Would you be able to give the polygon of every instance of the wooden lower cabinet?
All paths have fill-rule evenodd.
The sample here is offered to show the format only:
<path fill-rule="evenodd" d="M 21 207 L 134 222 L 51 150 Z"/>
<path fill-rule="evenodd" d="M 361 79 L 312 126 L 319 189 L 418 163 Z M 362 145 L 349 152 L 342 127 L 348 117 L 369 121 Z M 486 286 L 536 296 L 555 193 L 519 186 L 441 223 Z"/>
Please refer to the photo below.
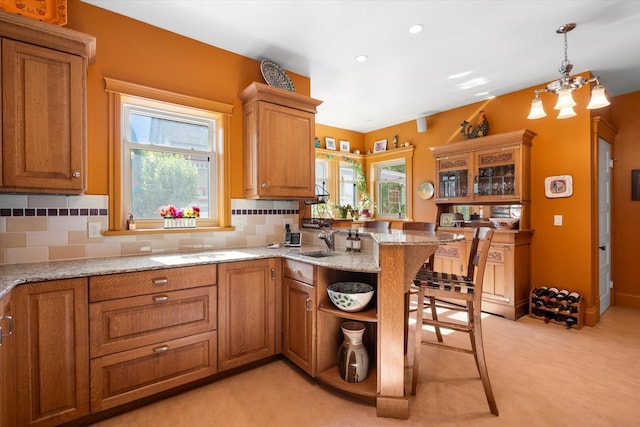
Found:
<path fill-rule="evenodd" d="M 217 281 L 216 267 L 205 265 L 91 277 L 89 283 L 89 299 L 91 390 L 91 412 L 94 413 L 117 406 L 215 374 L 217 370 Z"/>
<path fill-rule="evenodd" d="M 217 372 L 216 348 L 216 330 L 205 333 L 137 348 L 97 358 L 91 360 L 91 410 L 95 412 L 110 408 L 212 375 Z"/>
<path fill-rule="evenodd" d="M 532 231 L 497 231 L 494 235 L 488 257 L 483 286 L 483 297 L 482 310 L 486 312 L 499 315 L 514 320 L 528 312 L 528 300 L 530 288 L 530 246 Z M 440 228 L 441 231 L 464 232 L 467 238 L 467 243 L 446 245 L 439 247 L 434 260 L 434 270 L 443 272 L 461 274 L 465 274 L 472 229 L 448 228 Z"/>
<path fill-rule="evenodd" d="M 315 333 L 316 311 L 315 305 L 316 291 L 313 278 L 314 266 L 305 263 L 284 259 L 283 291 L 282 295 L 283 331 L 283 343 L 282 354 L 309 374 L 315 377 Z"/>
<path fill-rule="evenodd" d="M 89 414 L 89 351 L 87 278 L 44 282 L 18 286 L 12 292 L 12 301 L 14 332 L 12 337 L 15 347 L 15 373 L 16 425 L 21 426 L 48 426 L 57 425 Z"/>
<path fill-rule="evenodd" d="M 11 316 L 10 294 L 0 300 L 0 427 L 10 427 L 16 425 L 15 416 L 14 382 L 13 343 L 15 339 L 12 335 L 13 323 Z"/>
<path fill-rule="evenodd" d="M 218 264 L 218 369 L 222 371 L 236 367 L 274 355 L 276 351 L 276 281 L 279 275 L 276 271 L 276 259 L 266 259 Z"/>

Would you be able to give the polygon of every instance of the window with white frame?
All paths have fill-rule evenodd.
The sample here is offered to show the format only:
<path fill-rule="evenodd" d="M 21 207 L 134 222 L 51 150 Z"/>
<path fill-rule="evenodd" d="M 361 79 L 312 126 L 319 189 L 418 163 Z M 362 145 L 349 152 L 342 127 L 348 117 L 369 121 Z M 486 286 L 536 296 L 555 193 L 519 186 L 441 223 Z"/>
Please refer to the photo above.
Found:
<path fill-rule="evenodd" d="M 356 181 L 355 170 L 353 164 L 346 162 L 340 162 L 339 169 L 339 177 L 340 181 L 339 192 L 339 204 L 342 206 L 350 205 L 355 208 L 358 208 L 358 192 L 356 186 Z"/>
<path fill-rule="evenodd" d="M 217 122 L 214 114 L 204 114 L 199 110 L 169 105 L 148 100 L 140 101 L 136 98 L 124 97 L 122 105 L 122 130 L 123 208 L 137 219 L 158 219 L 161 206 L 172 205 L 178 209 L 197 206 L 203 219 L 216 219 L 217 212 L 215 192 L 216 184 L 216 130 Z"/>
<path fill-rule="evenodd" d="M 404 218 L 406 214 L 407 204 L 406 184 L 407 180 L 406 163 L 405 159 L 392 160 L 394 161 L 377 163 L 375 166 L 376 188 L 376 217 L 393 219 Z"/>

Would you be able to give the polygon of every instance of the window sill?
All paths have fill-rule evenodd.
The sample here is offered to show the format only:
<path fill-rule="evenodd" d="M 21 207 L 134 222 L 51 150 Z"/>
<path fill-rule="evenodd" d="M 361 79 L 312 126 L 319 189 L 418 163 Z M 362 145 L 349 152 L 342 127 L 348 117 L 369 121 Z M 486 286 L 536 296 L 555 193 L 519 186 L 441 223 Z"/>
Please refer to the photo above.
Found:
<path fill-rule="evenodd" d="M 157 229 L 147 229 L 125 230 L 111 230 L 101 233 L 105 236 L 116 236 L 135 235 L 158 234 L 181 233 L 215 232 L 226 231 L 235 231 L 237 228 L 230 226 L 224 227 L 207 227 L 185 228 L 163 229 L 165 228 Z"/>

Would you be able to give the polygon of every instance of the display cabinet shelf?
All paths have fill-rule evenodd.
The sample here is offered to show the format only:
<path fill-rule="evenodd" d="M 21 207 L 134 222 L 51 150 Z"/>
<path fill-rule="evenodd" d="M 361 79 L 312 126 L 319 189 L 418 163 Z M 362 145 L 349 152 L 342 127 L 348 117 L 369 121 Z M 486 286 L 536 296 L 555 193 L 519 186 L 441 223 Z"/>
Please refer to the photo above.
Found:
<path fill-rule="evenodd" d="M 318 373 L 316 377 L 323 382 L 329 385 L 347 392 L 361 396 L 375 398 L 377 395 L 377 379 L 376 366 L 370 364 L 367 377 L 363 382 L 357 383 L 349 383 L 340 378 L 338 367 L 334 366 Z"/>

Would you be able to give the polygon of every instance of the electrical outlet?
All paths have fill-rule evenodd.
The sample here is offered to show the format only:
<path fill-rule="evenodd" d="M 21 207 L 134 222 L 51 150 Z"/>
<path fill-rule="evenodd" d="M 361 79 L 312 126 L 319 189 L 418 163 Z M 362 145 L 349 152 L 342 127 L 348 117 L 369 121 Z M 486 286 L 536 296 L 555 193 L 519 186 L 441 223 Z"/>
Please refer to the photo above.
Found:
<path fill-rule="evenodd" d="M 89 223 L 88 224 L 88 238 L 99 238 L 101 237 L 100 224 L 99 222 L 91 222 Z"/>
<path fill-rule="evenodd" d="M 235 227 L 236 231 L 240 231 L 240 232 L 244 230 L 244 227 L 246 223 L 246 219 L 244 218 L 237 218 L 235 222 Z"/>
<path fill-rule="evenodd" d="M 554 225 L 557 226 L 562 226 L 563 222 L 563 216 L 561 215 L 554 215 Z"/>

